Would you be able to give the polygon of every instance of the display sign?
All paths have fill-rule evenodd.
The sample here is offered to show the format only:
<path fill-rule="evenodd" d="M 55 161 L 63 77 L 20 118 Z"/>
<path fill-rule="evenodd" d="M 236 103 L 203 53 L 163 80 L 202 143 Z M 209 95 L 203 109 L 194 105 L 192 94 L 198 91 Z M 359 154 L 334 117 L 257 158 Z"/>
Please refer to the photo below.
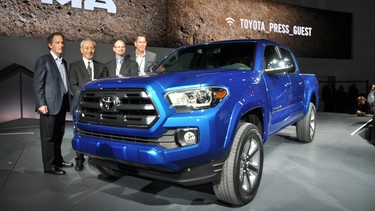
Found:
<path fill-rule="evenodd" d="M 173 48 L 183 45 L 230 39 L 271 39 L 290 47 L 297 57 L 343 59 L 352 59 L 352 14 L 348 13 L 322 10 L 296 6 L 265 0 L 239 1 L 226 0 L 220 1 L 209 0 L 205 1 L 197 0 L 185 0 L 165 1 L 151 0 L 147 1 L 83 0 L 45 0 L 27 1 L 9 0 L 0 2 L 0 36 L 44 38 L 53 31 L 59 31 L 63 32 L 67 40 L 79 41 L 86 37 L 90 37 L 98 42 L 111 43 L 117 39 L 124 39 L 128 44 L 132 44 L 137 34 L 147 34 L 149 46 Z"/>
<path fill-rule="evenodd" d="M 274 33 L 287 34 L 290 36 L 312 36 L 312 27 L 300 26 L 291 26 L 287 24 L 282 23 L 278 23 L 272 22 L 267 25 L 264 21 L 255 20 L 251 20 L 242 18 L 240 18 L 240 27 L 243 29 L 253 30 L 262 32 L 267 33 Z M 230 26 L 234 24 L 234 19 L 230 17 L 229 16 L 226 20 Z"/>
<path fill-rule="evenodd" d="M 352 59 L 352 14 L 350 13 L 322 10 L 303 7 L 263 0 L 241 1 L 234 1 L 224 0 L 219 3 L 216 1 L 194 1 L 191 4 L 186 1 L 178 1 L 168 5 L 168 11 L 180 11 L 168 14 L 169 42 L 175 45 L 187 45 L 197 43 L 220 40 L 233 39 L 270 39 L 281 43 L 291 48 L 297 57 L 341 59 Z"/>

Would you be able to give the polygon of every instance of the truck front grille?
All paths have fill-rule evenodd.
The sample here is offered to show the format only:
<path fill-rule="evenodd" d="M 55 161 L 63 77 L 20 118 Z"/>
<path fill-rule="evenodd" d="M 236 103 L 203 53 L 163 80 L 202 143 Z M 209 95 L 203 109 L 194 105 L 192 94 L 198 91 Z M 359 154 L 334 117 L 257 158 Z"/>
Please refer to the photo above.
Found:
<path fill-rule="evenodd" d="M 105 125 L 121 127 L 142 128 L 149 128 L 156 122 L 159 116 L 158 112 L 151 99 L 145 90 L 141 89 L 104 89 L 102 90 L 85 90 L 81 95 L 78 105 L 78 118 L 80 122 L 101 125 Z"/>

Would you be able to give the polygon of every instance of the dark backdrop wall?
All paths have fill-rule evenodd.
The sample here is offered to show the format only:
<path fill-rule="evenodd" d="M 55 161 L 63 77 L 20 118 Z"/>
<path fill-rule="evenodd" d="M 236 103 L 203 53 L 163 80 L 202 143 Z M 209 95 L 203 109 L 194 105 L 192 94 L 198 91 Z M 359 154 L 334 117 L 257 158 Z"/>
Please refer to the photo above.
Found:
<path fill-rule="evenodd" d="M 174 48 L 179 46 L 211 41 L 246 38 L 265 39 L 271 39 L 289 46 L 298 57 L 344 59 L 351 59 L 352 54 L 352 14 L 348 12 L 330 11 L 290 5 L 267 0 L 249 0 L 245 1 L 221 0 L 207 0 L 139 1 L 118 1 L 108 0 L 104 1 L 60 0 L 44 0 L 24 1 L 11 0 L 7 1 L 0 1 L 0 18 L 1 22 L 0 35 L 19 37 L 41 38 L 46 36 L 52 31 L 63 31 L 67 40 L 78 41 L 88 36 L 101 43 L 111 43 L 115 40 L 121 38 L 131 45 L 136 34 L 147 34 L 149 45 L 153 46 Z"/>
<path fill-rule="evenodd" d="M 72 1 L 64 5 L 59 5 L 57 0 L 52 0 L 53 4 L 41 4 L 42 0 L 28 0 L 24 1 L 8 0 L 0 0 L 0 71 L 14 63 L 19 64 L 32 71 L 37 57 L 48 52 L 45 38 L 50 32 L 64 28 L 67 39 L 64 57 L 70 62 L 80 59 L 79 42 L 82 38 L 89 36 L 97 40 L 98 46 L 95 58 L 100 61 L 105 62 L 113 57 L 112 46 L 111 42 L 116 38 L 121 38 L 127 41 L 128 51 L 134 50 L 133 46 L 133 40 L 136 34 L 143 33 L 147 34 L 149 38 L 149 49 L 158 53 L 160 59 L 166 55 L 176 46 L 182 44 L 187 44 L 218 39 L 226 39 L 217 31 L 213 31 L 219 20 L 224 28 L 229 29 L 226 18 L 231 16 L 237 24 L 240 18 L 259 20 L 251 13 L 242 14 L 227 7 L 219 6 L 224 2 L 239 5 L 245 2 L 257 3 L 265 9 L 276 9 L 270 6 L 266 7 L 259 1 L 244 0 L 224 1 L 212 0 L 202 1 L 194 0 L 130 1 L 116 1 L 117 7 L 116 13 L 109 12 L 105 9 L 97 8 L 90 10 L 83 8 L 75 8 L 71 6 Z M 286 0 L 268 1 L 264 0 L 264 2 L 284 3 L 293 6 L 332 11 L 352 15 L 351 44 L 344 42 L 340 45 L 346 49 L 351 49 L 351 59 L 330 59 L 298 57 L 299 62 L 303 72 L 316 74 L 320 80 L 327 80 L 331 75 L 337 80 L 346 81 L 367 80 L 371 83 L 375 82 L 374 68 L 372 64 L 375 32 L 373 25 L 375 18 L 371 0 L 364 0 L 360 2 L 354 2 L 350 0 Z M 13 91 L 19 92 L 20 88 L 13 83 L 4 81 L 0 94 Z M 197 5 L 203 7 L 209 5 L 218 5 L 204 10 L 193 10 Z M 5 101 L 0 100 L 1 117 L 5 116 L 7 111 L 2 110 Z M 243 38 L 247 35 L 236 35 L 233 30 L 229 38 Z M 176 16 L 181 19 L 178 25 L 173 25 L 171 20 Z M 190 24 L 192 19 L 200 21 L 204 20 L 203 24 Z M 268 39 L 267 34 L 259 32 L 256 38 L 263 37 Z M 275 33 L 271 36 L 284 37 L 284 34 Z M 299 47 L 308 46 L 308 41 L 304 41 Z M 274 20 L 276 22 L 295 25 L 281 20 Z M 211 14 L 224 14 L 221 18 Z M 246 33 L 256 33 L 248 29 Z M 245 7 L 241 12 L 247 11 Z M 280 10 L 281 15 L 285 10 Z M 15 103 L 15 107 L 20 107 Z M 30 108 L 32 113 L 34 108 Z"/>
<path fill-rule="evenodd" d="M 149 46 L 172 48 L 182 45 L 223 39 L 240 38 L 268 38 L 273 39 L 291 47 L 296 53 L 304 72 L 311 72 L 323 78 L 334 76 L 338 80 L 361 80 L 366 79 L 373 83 L 375 76 L 370 72 L 373 68 L 370 62 L 374 43 L 375 28 L 371 27 L 375 21 L 375 14 L 372 10 L 372 0 L 364 0 L 356 2 L 349 0 L 242 0 L 205 0 L 162 0 L 116 1 L 112 0 L 102 1 L 91 1 L 73 0 L 69 1 L 51 0 L 9 0 L 0 2 L 0 43 L 10 41 L 1 39 L 5 37 L 29 38 L 44 39 L 51 31 L 62 30 L 69 41 L 76 42 L 87 36 L 93 37 L 98 43 L 108 44 L 119 38 L 125 39 L 128 45 L 132 45 L 134 37 L 141 32 L 149 36 Z M 14 57 L 9 51 L 20 51 L 15 54 L 21 54 L 25 51 L 34 51 L 30 48 L 17 48 L 17 42 L 11 44 L 14 49 L 8 49 L 1 54 L 11 54 L 0 58 L 0 70 L 11 64 L 15 58 L 26 62 L 30 60 L 35 61 L 33 57 L 21 58 Z M 115 3 L 116 9 L 115 13 L 105 6 L 100 5 L 90 9 L 85 2 L 110 2 Z M 294 36 L 293 26 L 305 27 L 305 32 L 312 36 Z M 264 30 L 260 27 L 256 28 L 248 21 L 264 22 Z M 274 23 L 279 25 L 278 34 L 269 26 Z M 233 25 L 229 26 L 227 18 L 232 18 Z M 287 25 L 289 34 L 284 32 Z M 32 65 L 24 65 L 28 68 L 32 69 Z M 60 2 L 67 2 L 61 6 Z M 77 7 L 77 2 L 82 2 Z"/>

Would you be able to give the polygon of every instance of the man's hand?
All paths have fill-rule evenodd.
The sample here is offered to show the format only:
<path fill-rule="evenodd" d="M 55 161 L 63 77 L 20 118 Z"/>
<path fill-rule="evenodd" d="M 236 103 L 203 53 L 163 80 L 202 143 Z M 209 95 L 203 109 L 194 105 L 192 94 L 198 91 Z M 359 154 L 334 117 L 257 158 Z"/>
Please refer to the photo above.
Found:
<path fill-rule="evenodd" d="M 49 114 L 48 113 L 48 108 L 45 104 L 44 106 L 40 106 L 38 109 L 39 112 L 45 115 Z"/>

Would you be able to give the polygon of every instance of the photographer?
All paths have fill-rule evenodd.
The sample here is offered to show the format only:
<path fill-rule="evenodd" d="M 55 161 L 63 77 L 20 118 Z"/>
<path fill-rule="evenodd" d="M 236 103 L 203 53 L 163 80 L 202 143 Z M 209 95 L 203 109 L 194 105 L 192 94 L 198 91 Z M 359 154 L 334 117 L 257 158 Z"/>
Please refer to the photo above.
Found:
<path fill-rule="evenodd" d="M 359 116 L 363 116 L 369 113 L 371 113 L 371 111 L 370 104 L 369 104 L 364 96 L 359 96 L 357 99 L 356 114 Z"/>
<path fill-rule="evenodd" d="M 371 111 L 374 115 L 375 111 L 375 85 L 374 83 L 371 87 L 370 92 L 368 95 L 367 100 L 371 107 Z"/>
<path fill-rule="evenodd" d="M 370 135 L 369 142 L 374 145 L 375 145 L 375 85 L 374 83 L 371 87 L 370 92 L 367 99 L 369 104 L 371 105 L 371 112 L 373 113 L 372 124 L 372 129 Z"/>

